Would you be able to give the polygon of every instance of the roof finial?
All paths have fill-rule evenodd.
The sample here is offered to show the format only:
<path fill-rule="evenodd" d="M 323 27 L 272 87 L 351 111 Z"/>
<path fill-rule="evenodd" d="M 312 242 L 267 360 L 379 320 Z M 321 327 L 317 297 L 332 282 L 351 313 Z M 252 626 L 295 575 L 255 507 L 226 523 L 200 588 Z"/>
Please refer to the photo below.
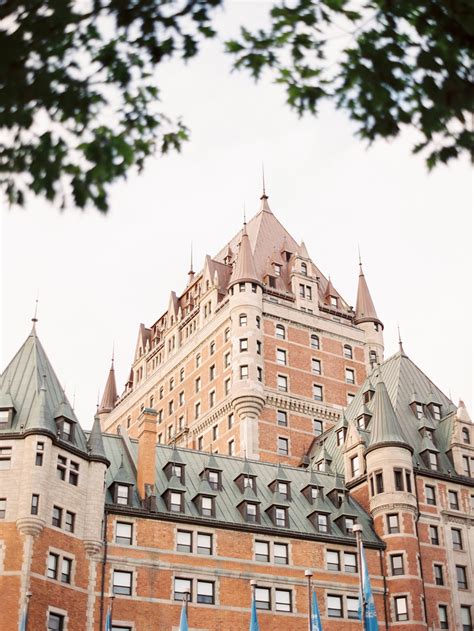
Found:
<path fill-rule="evenodd" d="M 35 305 L 34 314 L 32 319 L 33 325 L 33 330 L 35 330 L 35 326 L 38 321 L 37 313 L 38 309 L 39 295 L 39 289 L 37 292 L 37 296 L 35 301 Z"/>
<path fill-rule="evenodd" d="M 360 246 L 358 243 L 358 256 L 360 269 L 362 272 L 362 264 L 361 255 Z"/>
<path fill-rule="evenodd" d="M 97 398 L 96 409 L 96 413 L 98 413 L 100 404 L 100 389 L 98 389 Z"/>
<path fill-rule="evenodd" d="M 73 393 L 72 406 L 72 410 L 75 411 L 75 406 L 76 394 L 76 390 L 74 389 Z"/>
<path fill-rule="evenodd" d="M 112 367 L 114 363 L 115 351 L 115 342 L 113 339 L 112 351 L 112 355 L 111 359 Z"/>
<path fill-rule="evenodd" d="M 264 164 L 262 160 L 262 197 L 266 197 L 266 192 L 265 179 L 265 175 Z"/>
<path fill-rule="evenodd" d="M 193 260 L 193 244 L 191 240 L 190 249 L 190 269 L 188 273 L 189 279 L 189 284 L 194 279 Z"/>
<path fill-rule="evenodd" d="M 399 323 L 397 323 L 398 337 L 399 351 L 403 356 L 405 353 L 403 347 L 401 336 Z"/>
<path fill-rule="evenodd" d="M 245 226 L 247 222 L 246 219 L 246 207 L 245 202 L 244 200 L 243 209 L 243 222 Z"/>

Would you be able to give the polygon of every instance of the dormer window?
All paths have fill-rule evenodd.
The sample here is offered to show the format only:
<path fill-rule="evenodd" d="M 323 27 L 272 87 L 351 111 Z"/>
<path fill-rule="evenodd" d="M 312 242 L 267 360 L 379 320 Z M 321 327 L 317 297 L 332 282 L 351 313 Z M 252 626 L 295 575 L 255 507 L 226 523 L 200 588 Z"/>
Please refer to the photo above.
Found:
<path fill-rule="evenodd" d="M 363 398 L 364 404 L 367 404 L 373 398 L 374 394 L 374 390 L 370 389 L 363 393 Z"/>
<path fill-rule="evenodd" d="M 309 517 L 312 524 L 316 531 L 320 533 L 325 534 L 329 533 L 329 522 L 328 513 L 314 512 Z"/>
<path fill-rule="evenodd" d="M 331 295 L 330 298 L 330 305 L 335 308 L 337 308 L 338 304 L 338 298 L 335 296 Z"/>
<path fill-rule="evenodd" d="M 243 473 L 234 479 L 241 492 L 244 493 L 245 489 L 248 488 L 252 490 L 255 494 L 257 489 L 256 484 L 256 476 L 245 474 L 247 473 Z"/>
<path fill-rule="evenodd" d="M 308 502 L 312 504 L 321 497 L 321 488 L 317 486 L 309 485 L 303 489 L 302 492 Z"/>
<path fill-rule="evenodd" d="M 365 415 L 361 415 L 361 416 L 357 418 L 357 427 L 360 429 L 365 429 L 366 427 L 366 419 Z"/>
<path fill-rule="evenodd" d="M 115 503 L 121 505 L 130 505 L 130 485 L 116 484 L 115 487 Z"/>
<path fill-rule="evenodd" d="M 172 512 L 183 512 L 183 493 L 171 491 L 168 494 L 168 510 Z"/>
<path fill-rule="evenodd" d="M 429 469 L 434 470 L 438 470 L 438 456 L 436 452 L 428 451 L 428 461 Z"/>
<path fill-rule="evenodd" d="M 206 468 L 205 472 L 209 486 L 214 490 L 219 490 L 221 487 L 220 471 L 211 470 Z"/>
<path fill-rule="evenodd" d="M 273 520 L 275 525 L 279 527 L 287 527 L 288 523 L 288 509 L 281 507 L 275 507 L 273 514 Z"/>
<path fill-rule="evenodd" d="M 182 463 L 168 462 L 163 469 L 168 480 L 173 476 L 177 477 L 179 481 L 183 484 L 185 483 L 185 467 Z"/>
<path fill-rule="evenodd" d="M 197 503 L 198 509 L 201 515 L 207 517 L 215 517 L 215 498 L 208 496 L 203 495 L 199 495 L 197 499 Z"/>
<path fill-rule="evenodd" d="M 257 502 L 243 501 L 239 506 L 239 510 L 241 513 L 244 520 L 248 523 L 260 523 L 260 515 L 259 506 Z"/>
<path fill-rule="evenodd" d="M 462 438 L 462 442 L 465 444 L 470 444 L 470 434 L 468 429 L 466 428 L 462 428 L 462 433 L 461 431 Z"/>
<path fill-rule="evenodd" d="M 417 418 L 420 419 L 424 415 L 424 411 L 423 406 L 421 403 L 417 402 L 413 402 L 412 405 L 412 409 Z"/>
<path fill-rule="evenodd" d="M 441 406 L 436 404 L 431 404 L 431 406 L 430 406 L 433 418 L 438 421 L 441 420 Z"/>
<path fill-rule="evenodd" d="M 282 266 L 283 265 L 278 264 L 274 264 L 274 271 L 275 277 L 277 277 L 281 276 Z"/>
<path fill-rule="evenodd" d="M 344 428 L 340 428 L 342 429 L 337 430 L 336 434 L 337 446 L 341 446 L 344 444 L 345 436 L 345 432 Z"/>
<path fill-rule="evenodd" d="M 302 262 L 301 265 L 301 271 L 302 275 L 306 276 L 308 275 L 307 264 L 304 262 Z"/>
<path fill-rule="evenodd" d="M 290 485 L 288 482 L 280 481 L 275 481 L 270 487 L 274 492 L 278 492 L 284 499 L 290 499 Z"/>
<path fill-rule="evenodd" d="M 357 520 L 353 517 L 344 516 L 342 521 L 343 529 L 345 533 L 345 534 L 352 535 L 353 533 L 353 528 Z"/>

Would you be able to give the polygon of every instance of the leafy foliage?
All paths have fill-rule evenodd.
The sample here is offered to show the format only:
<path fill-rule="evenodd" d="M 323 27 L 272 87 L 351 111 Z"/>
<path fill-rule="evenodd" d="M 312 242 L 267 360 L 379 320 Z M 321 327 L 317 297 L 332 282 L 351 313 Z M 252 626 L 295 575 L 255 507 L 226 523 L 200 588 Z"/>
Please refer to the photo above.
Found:
<path fill-rule="evenodd" d="M 156 64 L 175 55 L 188 59 L 197 54 L 200 40 L 215 36 L 210 24 L 210 14 L 222 0 L 158 0 L 8 0 L 0 4 L 0 124 L 3 129 L 0 145 L 0 184 L 11 203 L 24 205 L 28 190 L 66 206 L 72 198 L 76 206 L 83 208 L 90 203 L 102 211 L 107 211 L 107 185 L 125 176 L 132 166 L 142 170 L 146 157 L 157 151 L 179 150 L 189 133 L 180 121 L 174 123 L 157 108 L 159 94 L 152 78 Z"/>
<path fill-rule="evenodd" d="M 473 150 L 472 99 L 474 14 L 471 0 L 363 0 L 355 4 L 347 0 L 297 0 L 278 4 L 271 9 L 271 28 L 253 33 L 242 27 L 240 38 L 227 43 L 227 51 L 235 57 L 234 68 L 248 70 L 257 80 L 266 69 L 285 87 L 289 105 L 301 115 L 307 112 L 315 114 L 322 99 L 331 99 L 356 122 L 359 135 L 371 142 L 378 138 L 395 138 L 404 126 L 411 125 L 419 131 L 419 142 L 412 148 L 415 153 L 425 150 L 429 169 Z"/>

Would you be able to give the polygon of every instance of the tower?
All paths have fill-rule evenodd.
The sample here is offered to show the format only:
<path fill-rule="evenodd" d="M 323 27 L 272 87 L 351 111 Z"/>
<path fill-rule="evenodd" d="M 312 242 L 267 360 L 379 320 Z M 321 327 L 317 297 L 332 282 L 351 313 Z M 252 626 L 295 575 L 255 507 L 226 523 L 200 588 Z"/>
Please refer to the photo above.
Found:
<path fill-rule="evenodd" d="M 359 279 L 354 324 L 365 331 L 365 358 L 368 373 L 373 369 L 375 365 L 382 362 L 384 358 L 384 353 L 383 324 L 378 317 L 371 297 L 363 271 L 361 261 L 359 261 Z"/>

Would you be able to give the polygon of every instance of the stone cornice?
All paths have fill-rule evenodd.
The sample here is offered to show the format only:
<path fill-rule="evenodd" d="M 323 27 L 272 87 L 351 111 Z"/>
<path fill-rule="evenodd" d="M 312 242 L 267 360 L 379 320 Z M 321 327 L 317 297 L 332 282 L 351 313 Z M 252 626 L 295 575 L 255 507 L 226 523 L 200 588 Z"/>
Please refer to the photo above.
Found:
<path fill-rule="evenodd" d="M 266 403 L 272 407 L 281 408 L 300 413 L 309 416 L 325 420 L 331 420 L 335 422 L 340 419 L 342 413 L 323 405 L 319 405 L 311 400 L 304 400 L 300 398 L 293 397 L 279 393 L 266 392 Z"/>
<path fill-rule="evenodd" d="M 229 396 L 227 400 L 220 405 L 216 407 L 213 411 L 209 413 L 201 420 L 189 425 L 188 427 L 190 432 L 195 436 L 199 435 L 206 429 L 210 427 L 213 423 L 221 418 L 225 414 L 232 411 L 232 404 Z"/>

